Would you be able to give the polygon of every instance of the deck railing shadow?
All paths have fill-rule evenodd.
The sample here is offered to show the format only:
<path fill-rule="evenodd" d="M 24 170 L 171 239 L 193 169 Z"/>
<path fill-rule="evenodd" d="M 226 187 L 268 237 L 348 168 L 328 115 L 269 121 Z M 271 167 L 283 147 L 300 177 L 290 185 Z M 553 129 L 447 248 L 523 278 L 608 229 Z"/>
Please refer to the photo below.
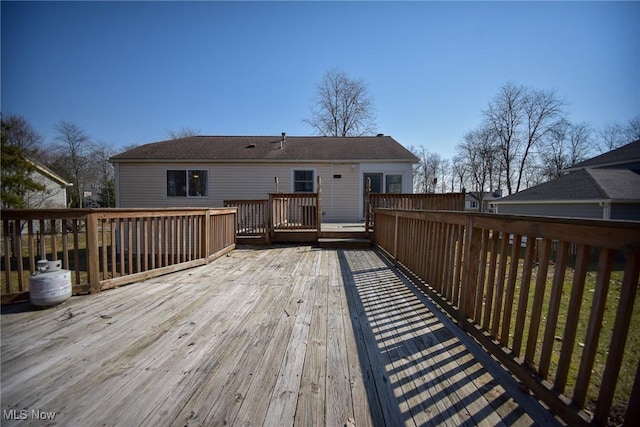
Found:
<path fill-rule="evenodd" d="M 640 400 L 640 349 L 638 345 L 638 286 L 640 270 L 640 226 L 633 222 L 586 220 L 447 212 L 377 209 L 375 215 L 375 245 L 408 277 L 456 321 L 461 328 L 476 339 L 557 415 L 570 425 L 608 425 L 611 413 L 616 412 L 615 422 L 631 425 L 638 421 Z"/>
<path fill-rule="evenodd" d="M 453 335 L 450 328 L 457 329 L 449 321 L 449 327 L 442 327 L 443 314 L 434 315 L 434 306 L 385 259 L 385 267 L 355 270 L 352 266 L 356 264 L 350 257 L 359 256 L 357 251 L 339 251 L 339 259 L 354 331 L 357 335 L 358 352 L 363 370 L 371 368 L 374 372 L 367 372 L 365 380 L 369 380 L 367 392 L 373 420 L 379 420 L 378 425 L 402 425 L 415 423 L 419 425 L 458 424 L 474 424 L 502 422 L 512 424 L 523 418 L 525 409 L 534 416 L 538 415 L 548 424 L 553 424 L 552 416 L 544 411 L 534 400 L 520 392 L 518 387 L 505 371 L 498 372 L 498 377 L 490 374 L 468 347 L 471 340 L 462 333 L 458 336 Z M 477 344 L 474 349 L 495 372 L 495 364 Z M 516 399 L 528 401 L 522 406 L 513 404 L 514 392 Z M 497 388 L 507 383 L 511 384 L 502 389 Z"/>

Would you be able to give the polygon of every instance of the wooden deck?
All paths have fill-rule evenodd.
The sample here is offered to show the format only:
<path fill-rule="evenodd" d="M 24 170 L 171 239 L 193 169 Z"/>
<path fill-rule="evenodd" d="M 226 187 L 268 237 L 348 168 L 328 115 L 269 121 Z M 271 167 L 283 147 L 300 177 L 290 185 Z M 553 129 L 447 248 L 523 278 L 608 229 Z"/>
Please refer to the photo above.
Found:
<path fill-rule="evenodd" d="M 555 425 L 556 420 L 526 393 L 492 359 L 433 307 L 431 302 L 406 281 L 373 250 L 333 250 L 304 247 L 240 248 L 208 265 L 164 276 L 92 296 L 76 297 L 55 308 L 32 311 L 29 305 L 3 307 L 1 334 L 1 384 L 2 426 L 25 425 L 18 417 L 42 424 L 37 415 L 55 415 L 52 425 L 183 425 L 303 426 L 544 425 Z"/>

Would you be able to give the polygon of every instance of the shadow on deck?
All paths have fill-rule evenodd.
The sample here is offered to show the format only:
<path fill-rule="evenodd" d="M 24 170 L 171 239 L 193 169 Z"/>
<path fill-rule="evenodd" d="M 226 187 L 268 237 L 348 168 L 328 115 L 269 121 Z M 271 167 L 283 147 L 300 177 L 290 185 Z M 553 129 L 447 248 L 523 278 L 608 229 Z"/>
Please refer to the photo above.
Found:
<path fill-rule="evenodd" d="M 353 252 L 340 254 L 340 263 L 346 287 L 352 292 L 348 299 L 354 329 L 362 334 L 358 351 L 362 368 L 377 367 L 379 371 L 373 374 L 371 387 L 367 387 L 368 397 L 375 419 L 384 421 L 376 425 L 556 425 L 557 421 L 522 389 L 484 350 L 461 331 L 425 296 L 383 258 L 373 258 L 371 264 L 361 259 L 354 263 L 354 258 L 363 254 Z"/>
<path fill-rule="evenodd" d="M 432 303 L 374 250 L 341 250 L 306 247 L 280 247 L 276 248 L 242 248 L 210 264 L 97 295 L 73 299 L 57 307 L 44 310 L 4 310 L 2 316 L 2 425 L 18 425 L 23 413 L 34 423 L 39 410 L 55 414 L 55 423 L 62 425 L 358 425 L 392 426 L 403 425 L 556 425 L 555 418 L 519 386 L 494 360 L 444 316 Z"/>

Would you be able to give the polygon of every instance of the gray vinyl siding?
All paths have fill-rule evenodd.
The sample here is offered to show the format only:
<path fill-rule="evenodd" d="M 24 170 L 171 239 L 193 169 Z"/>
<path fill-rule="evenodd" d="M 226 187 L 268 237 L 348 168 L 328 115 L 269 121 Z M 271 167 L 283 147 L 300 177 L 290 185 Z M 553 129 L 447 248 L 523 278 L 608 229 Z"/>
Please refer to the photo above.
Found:
<path fill-rule="evenodd" d="M 322 180 L 322 203 L 323 222 L 355 222 L 360 220 L 359 206 L 362 190 L 360 186 L 360 165 L 356 163 L 276 163 L 272 164 L 240 163 L 120 163 L 118 169 L 119 191 L 119 206 L 124 208 L 137 207 L 151 208 L 156 207 L 222 207 L 225 200 L 266 199 L 268 194 L 276 191 L 275 177 L 278 177 L 278 192 L 293 192 L 293 169 L 314 169 L 316 180 L 319 175 Z M 208 195 L 204 197 L 167 197 L 166 170 L 204 169 L 208 171 Z M 334 178 L 337 174 L 341 178 Z"/>
<path fill-rule="evenodd" d="M 36 171 L 31 174 L 32 179 L 45 187 L 45 191 L 27 192 L 26 199 L 28 207 L 32 209 L 59 208 L 67 208 L 67 195 L 65 186 Z"/>
<path fill-rule="evenodd" d="M 640 221 L 640 203 L 613 203 L 611 207 L 611 219 L 620 220 L 625 220 Z"/>
<path fill-rule="evenodd" d="M 185 163 L 161 163 L 157 164 L 141 163 L 121 163 L 119 167 L 119 207 L 128 208 L 199 207 L 220 207 L 213 204 L 211 186 L 213 177 L 210 167 L 201 164 Z M 179 170 L 182 169 L 209 169 L 208 178 L 209 193 L 207 197 L 167 197 L 166 170 Z"/>
<path fill-rule="evenodd" d="M 499 204 L 497 213 L 502 214 L 545 216 L 567 217 L 576 218 L 582 218 L 603 219 L 603 208 L 596 203 L 570 203 L 564 204 L 538 203 L 536 204 Z"/>
<path fill-rule="evenodd" d="M 361 193 L 359 176 L 360 172 L 360 168 L 358 164 L 350 164 L 333 164 L 332 169 L 327 175 L 322 177 L 322 201 L 323 221 L 330 222 L 355 222 L 360 218 L 359 209 L 359 198 Z"/>

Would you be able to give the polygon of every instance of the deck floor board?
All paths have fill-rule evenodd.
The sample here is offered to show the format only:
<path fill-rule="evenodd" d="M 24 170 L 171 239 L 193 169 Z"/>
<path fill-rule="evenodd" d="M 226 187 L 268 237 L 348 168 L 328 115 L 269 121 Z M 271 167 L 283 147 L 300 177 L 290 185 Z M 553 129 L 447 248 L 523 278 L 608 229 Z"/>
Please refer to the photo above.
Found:
<path fill-rule="evenodd" d="M 21 425 L 24 421 L 10 418 L 24 410 L 31 421 L 36 410 L 56 413 L 53 425 L 190 425 L 262 425 L 266 426 L 315 425 L 341 426 L 508 425 L 554 425 L 556 420 L 491 359 L 478 354 L 478 345 L 469 339 L 375 251 L 323 249 L 307 245 L 265 248 L 240 248 L 210 264 L 89 296 L 75 297 L 54 308 L 33 310 L 28 304 L 3 307 L 1 319 L 1 384 L 2 426 Z"/>

